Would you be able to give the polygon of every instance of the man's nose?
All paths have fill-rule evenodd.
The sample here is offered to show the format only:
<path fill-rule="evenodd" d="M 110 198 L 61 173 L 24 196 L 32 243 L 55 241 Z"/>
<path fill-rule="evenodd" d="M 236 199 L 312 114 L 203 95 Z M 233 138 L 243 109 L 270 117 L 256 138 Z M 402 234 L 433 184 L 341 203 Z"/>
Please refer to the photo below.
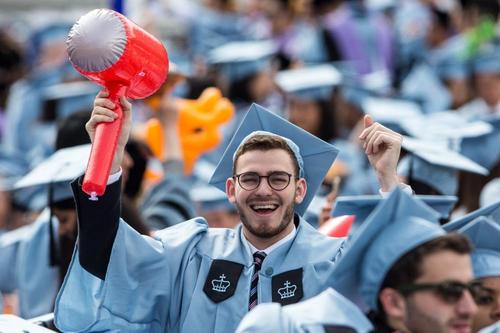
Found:
<path fill-rule="evenodd" d="M 260 183 L 256 189 L 255 190 L 256 193 L 259 194 L 269 194 L 273 192 L 273 190 L 270 186 L 268 182 L 268 178 L 266 177 L 262 177 Z"/>
<path fill-rule="evenodd" d="M 476 313 L 478 309 L 476 304 L 471 294 L 467 289 L 463 294 L 461 298 L 456 305 L 457 312 L 461 315 L 465 315 L 472 316 Z"/>

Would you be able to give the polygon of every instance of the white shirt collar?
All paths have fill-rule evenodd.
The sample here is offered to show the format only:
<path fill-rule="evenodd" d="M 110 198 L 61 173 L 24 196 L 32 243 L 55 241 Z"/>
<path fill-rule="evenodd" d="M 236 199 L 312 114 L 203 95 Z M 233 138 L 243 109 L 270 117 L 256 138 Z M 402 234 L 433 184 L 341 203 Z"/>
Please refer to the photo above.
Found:
<path fill-rule="evenodd" d="M 296 230 L 295 223 L 293 226 L 293 230 L 286 236 L 282 239 L 275 243 L 269 247 L 263 250 L 259 250 L 244 237 L 249 247 L 252 254 L 252 255 L 256 252 L 260 251 L 266 253 L 266 255 L 268 255 L 274 250 L 280 246 L 292 240 L 295 236 L 297 231 Z"/>

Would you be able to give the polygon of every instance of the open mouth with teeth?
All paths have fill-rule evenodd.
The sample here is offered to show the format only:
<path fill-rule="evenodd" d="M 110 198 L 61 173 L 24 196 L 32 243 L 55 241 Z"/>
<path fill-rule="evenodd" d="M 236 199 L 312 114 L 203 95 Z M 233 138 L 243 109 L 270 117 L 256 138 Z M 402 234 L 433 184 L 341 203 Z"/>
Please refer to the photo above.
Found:
<path fill-rule="evenodd" d="M 258 214 L 263 215 L 270 214 L 276 210 L 277 210 L 279 206 L 280 205 L 267 203 L 268 204 L 254 204 L 250 205 L 250 208 L 255 212 Z"/>

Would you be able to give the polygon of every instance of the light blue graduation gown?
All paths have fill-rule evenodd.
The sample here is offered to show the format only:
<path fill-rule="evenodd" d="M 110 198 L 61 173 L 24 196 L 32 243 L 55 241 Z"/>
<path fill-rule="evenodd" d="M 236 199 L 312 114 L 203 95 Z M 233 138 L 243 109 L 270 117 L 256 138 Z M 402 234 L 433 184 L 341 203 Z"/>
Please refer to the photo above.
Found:
<path fill-rule="evenodd" d="M 306 301 L 283 307 L 278 303 L 272 303 L 262 304 L 258 306 L 246 315 L 238 327 L 236 333 L 325 333 L 325 326 L 349 327 L 358 333 L 367 333 L 373 331 L 373 326 L 356 305 L 348 300 L 333 289 L 329 288 L 320 294 Z"/>
<path fill-rule="evenodd" d="M 485 328 L 478 332 L 481 333 L 500 333 L 500 322 L 497 323 L 492 325 Z"/>
<path fill-rule="evenodd" d="M 243 236 L 241 226 L 236 229 L 211 229 L 203 218 L 196 218 L 155 233 L 155 238 L 140 235 L 129 227 L 124 221 L 120 221 L 105 278 L 102 280 L 86 271 L 80 264 L 78 250 L 74 255 L 70 268 L 56 301 L 55 321 L 58 328 L 66 332 L 108 331 L 119 332 L 234 332 L 239 322 L 247 312 L 249 297 L 250 281 L 254 268 L 249 247 Z M 343 240 L 329 238 L 319 233 L 301 219 L 294 239 L 273 250 L 266 258 L 260 271 L 258 289 L 259 303 L 269 302 L 278 295 L 287 296 L 293 291 L 293 298 L 303 292 L 302 300 L 313 297 L 331 285 L 333 264 L 342 250 Z M 293 276 L 302 276 L 295 289 L 283 289 L 286 283 L 279 274 L 291 271 Z M 234 295 L 217 303 L 208 297 L 224 297 L 232 287 Z M 216 263 L 224 266 L 211 278 L 209 274 Z M 231 282 L 230 269 L 241 270 Z M 279 282 L 278 287 L 272 286 L 273 280 Z"/>
<path fill-rule="evenodd" d="M 59 288 L 59 272 L 57 266 L 51 267 L 49 263 L 49 213 L 47 208 L 33 224 L 5 234 L 0 237 L 0 292 L 9 293 L 18 290 L 20 316 L 24 318 L 31 318 L 52 312 L 55 298 Z"/>

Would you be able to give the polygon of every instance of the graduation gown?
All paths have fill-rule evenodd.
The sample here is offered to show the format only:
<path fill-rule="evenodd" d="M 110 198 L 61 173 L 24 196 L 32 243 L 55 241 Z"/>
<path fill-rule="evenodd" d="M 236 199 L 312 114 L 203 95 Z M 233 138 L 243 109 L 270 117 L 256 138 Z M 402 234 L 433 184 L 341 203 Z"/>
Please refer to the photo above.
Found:
<path fill-rule="evenodd" d="M 74 184 L 79 220 L 80 239 L 67 275 L 56 301 L 55 317 L 56 327 L 66 332 L 108 331 L 147 332 L 233 332 L 248 309 L 250 282 L 254 267 L 251 253 L 240 226 L 236 229 L 210 229 L 203 218 L 196 218 L 157 232 L 154 237 L 141 236 L 129 227 L 113 212 L 119 204 L 119 182 L 109 185 L 106 194 L 97 201 L 92 201 Z M 317 295 L 331 284 L 333 266 L 344 244 L 342 240 L 329 238 L 319 233 L 296 215 L 297 234 L 293 239 L 274 250 L 266 257 L 260 270 L 258 287 L 259 303 L 273 301 L 288 304 Z M 112 241 L 107 248 L 106 241 L 110 236 Z M 104 255 L 99 254 L 95 249 L 99 249 Z"/>
<path fill-rule="evenodd" d="M 58 266 L 50 266 L 49 257 L 49 212 L 46 208 L 33 224 L 4 234 L 0 238 L 0 292 L 8 293 L 17 291 L 19 299 L 19 315 L 24 318 L 30 318 L 42 315 L 53 311 L 54 300 L 58 291 L 60 278 Z M 57 226 L 56 218 L 53 225 Z"/>

